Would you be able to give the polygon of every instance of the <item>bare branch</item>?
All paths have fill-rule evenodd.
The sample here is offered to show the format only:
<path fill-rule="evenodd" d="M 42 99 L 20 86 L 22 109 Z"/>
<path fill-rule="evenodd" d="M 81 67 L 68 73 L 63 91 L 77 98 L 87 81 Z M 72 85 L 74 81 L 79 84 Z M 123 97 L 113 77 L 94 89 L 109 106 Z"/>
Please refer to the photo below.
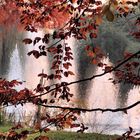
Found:
<path fill-rule="evenodd" d="M 117 108 L 113 109 L 109 108 L 104 108 L 106 109 L 101 108 L 89 109 L 83 108 L 79 108 L 75 107 L 77 108 L 67 107 L 57 106 L 53 105 L 55 106 L 41 104 L 39 105 L 50 108 L 65 109 L 72 111 L 76 110 L 77 111 L 92 112 L 100 111 L 103 112 L 118 112 L 123 111 L 123 112 L 128 110 L 138 105 L 139 103 L 140 105 L 140 101 L 138 101 L 126 107 L 122 108 Z"/>

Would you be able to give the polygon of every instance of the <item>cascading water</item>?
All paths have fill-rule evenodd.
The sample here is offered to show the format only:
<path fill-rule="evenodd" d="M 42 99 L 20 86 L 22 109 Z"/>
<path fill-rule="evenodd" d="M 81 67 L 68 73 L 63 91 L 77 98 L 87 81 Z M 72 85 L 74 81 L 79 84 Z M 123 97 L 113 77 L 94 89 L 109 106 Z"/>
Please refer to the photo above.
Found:
<path fill-rule="evenodd" d="M 117 92 L 117 87 L 114 86 L 108 79 L 113 77 L 113 74 L 109 74 L 111 73 L 104 75 L 105 76 L 98 77 L 92 81 L 91 81 L 92 83 L 90 88 L 90 92 L 88 93 L 89 99 L 88 98 L 89 107 L 92 108 L 116 108 L 116 102 Z M 93 119 L 89 122 L 92 127 L 93 125 L 93 130 L 96 131 L 94 130 L 101 132 L 99 131 L 104 131 L 101 129 L 105 129 L 102 127 L 106 127 L 107 124 L 111 126 L 112 124 L 111 125 L 112 121 L 114 124 L 115 119 L 111 120 L 110 120 L 113 116 L 115 114 L 107 113 L 98 112 L 94 113 L 90 113 L 88 117 L 88 119 L 89 121 L 91 117 Z M 97 68 L 95 75 L 103 73 L 103 68 Z M 103 63 L 110 65 L 109 60 L 106 58 Z M 107 130 L 106 128 L 105 130 Z"/>
<path fill-rule="evenodd" d="M 108 112 L 100 113 L 102 112 L 95 112 L 83 114 L 82 117 L 81 121 L 82 121 L 89 126 L 89 132 L 93 132 L 112 133 L 123 134 L 130 125 L 134 130 L 139 130 L 140 128 L 139 121 L 140 123 L 139 115 L 140 117 L 140 111 L 139 113 L 140 106 L 136 106 L 138 107 L 132 108 L 133 109 L 127 111 L 127 114 L 120 112 L 116 113 Z M 40 79 L 37 75 L 42 72 L 43 69 L 45 74 L 46 73 L 50 72 L 50 67 L 51 63 L 48 57 L 41 57 L 37 59 L 36 59 L 32 56 L 27 56 L 25 60 L 25 67 L 24 74 L 22 73 L 22 69 L 18 51 L 17 46 L 14 51 L 10 61 L 10 68 L 9 73 L 7 77 L 10 80 L 15 79 L 20 80 L 24 80 L 26 81 L 24 85 L 23 84 L 23 88 L 24 86 L 32 90 L 35 88 L 38 83 L 39 83 Z M 99 77 L 91 81 L 91 85 L 89 88 L 88 93 L 86 93 L 87 97 L 88 107 L 91 108 L 117 108 L 118 102 L 117 98 L 118 96 L 118 90 L 119 86 L 116 86 L 111 83 L 108 79 L 112 77 L 114 77 L 113 76 L 112 72 L 101 77 Z M 74 81 L 77 79 L 77 53 L 78 49 L 75 46 L 73 37 L 66 41 L 72 48 L 73 53 L 74 51 L 74 59 L 75 60 L 71 61 L 72 65 L 73 65 L 71 69 L 75 74 L 75 76 L 70 76 L 72 77 L 68 78 L 63 77 L 62 80 L 63 81 L 69 82 Z M 140 96 L 140 88 L 136 87 L 130 91 L 128 95 L 128 99 L 126 102 L 127 106 L 139 100 Z M 19 109 L 27 112 L 27 114 L 35 113 L 36 109 L 35 105 L 30 104 L 26 104 L 23 108 L 20 105 Z M 76 106 L 80 100 L 77 95 L 78 90 L 77 85 L 72 85 L 71 87 L 70 85 L 71 91 L 74 95 L 74 106 Z M 34 39 L 34 37 L 43 35 L 43 31 L 41 31 L 37 33 L 36 34 L 32 33 L 27 34 L 27 37 Z M 29 51 L 34 49 L 38 49 L 37 46 L 25 46 L 26 48 L 26 52 L 30 52 Z M 103 73 L 102 68 L 97 68 L 95 75 L 96 74 Z M 106 64 L 110 65 L 108 58 L 103 60 Z M 13 110 L 9 106 L 8 110 Z M 49 82 L 45 84 L 51 85 L 49 83 Z"/>
<path fill-rule="evenodd" d="M 10 60 L 10 67 L 9 72 L 6 78 L 9 80 L 13 80 L 15 79 L 19 81 L 22 81 L 23 77 L 22 70 L 19 54 L 17 47 L 18 47 L 16 43 L 16 46 L 14 52 L 13 50 L 12 56 Z M 15 118 L 16 116 L 17 120 L 21 119 L 20 116 L 21 118 L 20 113 L 25 109 L 21 106 L 19 104 L 16 108 L 16 109 L 12 106 L 10 106 L 7 108 L 7 112 L 10 113 L 14 112 L 15 114 Z M 23 88 L 24 87 L 24 83 L 23 85 L 19 86 L 16 87 L 17 90 L 19 90 Z"/>
<path fill-rule="evenodd" d="M 132 108 L 132 109 L 127 111 L 128 115 L 127 116 L 128 120 L 127 118 L 128 124 L 128 125 L 135 129 L 137 131 L 139 131 L 140 129 L 140 105 L 135 106 L 137 107 Z M 131 90 L 130 91 L 128 95 L 127 105 L 130 105 L 140 100 L 140 87 L 135 87 Z"/>
<path fill-rule="evenodd" d="M 89 132 L 107 133 L 112 134 L 121 134 L 125 132 L 126 132 L 130 125 L 133 129 L 137 131 L 140 129 L 140 124 L 139 126 L 140 118 L 139 120 L 140 114 L 140 106 L 137 106 L 127 111 L 127 114 L 123 112 L 119 112 L 115 113 L 113 112 L 103 112 L 105 113 L 99 112 L 93 112 L 87 113 L 83 115 L 84 120 L 83 122 L 87 124 L 89 127 Z M 100 108 L 104 109 L 109 108 L 113 109 L 118 108 L 118 102 L 117 104 L 118 99 L 117 98 L 118 96 L 119 86 L 114 85 L 109 79 L 114 77 L 112 73 L 109 73 L 105 75 L 104 76 L 98 77 L 92 81 L 92 85 L 90 88 L 90 94 L 89 92 L 87 96 L 90 98 L 88 98 L 89 108 Z M 128 100 L 126 101 L 126 105 L 128 106 L 136 102 L 140 99 L 140 88 L 136 87 L 130 91 L 128 95 Z M 95 75 L 103 73 L 103 69 L 101 68 L 97 68 Z M 110 65 L 112 65 L 111 64 L 108 59 L 109 58 L 107 58 L 103 60 L 105 64 Z"/>
<path fill-rule="evenodd" d="M 9 80 L 13 80 L 14 79 L 18 80 L 22 80 L 23 78 L 22 72 L 20 58 L 19 60 L 19 55 L 17 47 L 17 43 L 15 49 L 13 52 L 12 56 L 10 60 L 10 68 L 7 78 Z"/>
<path fill-rule="evenodd" d="M 87 93 L 88 98 L 87 100 L 89 109 L 90 108 L 117 108 L 117 99 L 118 91 L 117 86 L 113 86 L 115 85 L 108 80 L 111 78 L 113 78 L 113 74 L 111 73 L 109 73 L 105 75 L 92 80 L 91 83 L 92 83 L 90 88 L 89 93 Z M 84 119 L 84 122 L 89 126 L 89 130 L 90 132 L 95 131 L 100 133 L 103 132 L 114 131 L 119 124 L 121 118 L 120 117 L 120 113 L 116 113 L 104 112 L 106 113 L 98 112 L 92 112 L 84 114 L 86 115 L 86 119 Z M 95 75 L 103 73 L 103 68 L 100 68 L 100 67 L 96 69 Z M 108 65 L 112 65 L 111 64 L 108 59 L 109 58 L 107 58 L 103 60 L 103 64 L 104 63 Z M 119 119 L 119 123 L 118 121 Z"/>
<path fill-rule="evenodd" d="M 45 57 L 41 57 L 37 59 L 36 59 L 32 56 L 28 56 L 27 53 L 32 50 L 35 49 L 39 48 L 36 46 L 29 45 L 28 47 L 26 46 L 22 46 L 26 48 L 25 49 L 26 57 L 24 61 L 25 62 L 25 66 L 24 70 L 23 70 L 21 65 L 19 53 L 17 47 L 19 47 L 16 43 L 16 47 L 14 51 L 13 52 L 12 56 L 10 60 L 10 67 L 9 72 L 7 78 L 9 80 L 11 80 L 15 79 L 21 81 L 26 81 L 21 85 L 23 86 L 16 86 L 17 90 L 19 90 L 25 87 L 31 90 L 34 90 L 39 82 L 40 79 L 39 78 L 37 75 L 43 71 L 41 70 L 44 70 L 44 74 L 47 70 L 47 58 Z M 16 109 L 12 106 L 13 107 L 8 107 L 7 111 L 13 113 L 11 112 L 15 112 L 17 119 L 17 121 L 22 118 L 18 118 L 21 117 L 19 114 L 23 114 L 24 112 L 25 116 L 28 116 L 30 113 L 33 117 L 36 111 L 36 106 L 30 103 L 28 103 L 23 106 L 23 107 L 19 105 Z M 35 34 L 36 33 L 28 33 L 26 36 L 32 39 L 33 39 L 37 36 L 39 36 L 43 35 L 43 32 L 39 31 L 39 32 Z"/>

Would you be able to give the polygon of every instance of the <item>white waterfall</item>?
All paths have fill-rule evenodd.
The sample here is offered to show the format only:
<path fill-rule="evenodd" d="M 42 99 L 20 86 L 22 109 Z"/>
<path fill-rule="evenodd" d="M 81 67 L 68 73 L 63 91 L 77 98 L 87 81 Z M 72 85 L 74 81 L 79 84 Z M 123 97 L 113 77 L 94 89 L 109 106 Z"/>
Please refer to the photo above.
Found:
<path fill-rule="evenodd" d="M 134 131 L 139 131 L 140 129 L 140 105 L 137 105 L 137 106 L 127 111 L 128 113 L 128 117 L 127 115 L 128 119 L 127 122 L 128 120 L 128 125 L 132 127 L 134 129 L 136 130 Z M 129 105 L 133 104 L 138 101 L 140 101 L 140 87 L 133 87 L 135 88 L 131 89 L 128 95 L 127 105 Z"/>
<path fill-rule="evenodd" d="M 103 112 L 105 113 L 99 112 L 95 112 L 83 114 L 84 120 L 85 123 L 88 124 L 89 128 L 89 132 L 107 133 L 112 134 L 121 134 L 127 131 L 130 125 L 133 129 L 137 131 L 140 130 L 140 105 L 137 106 L 127 111 L 127 114 L 123 112 L 115 112 L 117 113 L 111 112 Z M 89 99 L 88 98 L 89 108 L 103 108 L 101 109 L 111 108 L 113 109 L 118 108 L 117 104 L 118 90 L 119 86 L 114 85 L 110 80 L 107 79 L 112 78 L 113 78 L 113 74 L 111 73 L 109 73 L 103 76 L 99 77 L 98 77 L 92 81 L 91 80 L 92 84 L 90 92 L 88 95 Z M 126 102 L 127 106 L 128 106 L 140 100 L 140 88 L 136 87 L 132 89 L 131 90 L 128 94 L 128 99 Z M 102 68 L 97 68 L 96 74 L 94 75 L 103 73 L 103 72 Z M 103 61 L 108 65 L 112 65 L 111 64 L 108 59 L 104 59 Z M 85 118 L 86 116 L 86 120 Z"/>
<path fill-rule="evenodd" d="M 21 64 L 19 54 L 17 47 L 18 47 L 16 43 L 15 49 L 12 54 L 12 56 L 10 60 L 10 67 L 9 72 L 7 76 L 7 79 L 10 80 L 15 80 L 22 81 L 23 77 Z M 17 122 L 19 120 L 21 116 L 20 117 L 20 113 L 23 111 L 23 107 L 19 105 L 15 108 L 14 106 L 10 106 L 6 109 L 7 111 L 7 112 L 11 113 L 15 113 L 15 117 L 17 118 Z M 16 86 L 16 89 L 19 90 L 23 88 L 24 88 L 24 82 L 22 85 Z"/>
<path fill-rule="evenodd" d="M 130 125 L 134 130 L 138 131 L 140 128 L 140 105 L 137 106 L 127 111 L 127 114 L 120 112 L 116 113 L 108 112 L 100 113 L 102 112 L 95 112 L 83 114 L 82 117 L 81 121 L 82 121 L 89 126 L 89 132 L 95 132 L 116 134 L 121 134 L 127 130 Z M 40 79 L 37 75 L 42 72 L 43 69 L 45 74 L 46 73 L 50 70 L 50 66 L 51 62 L 49 62 L 48 58 L 44 56 L 37 59 L 32 56 L 27 56 L 25 62 L 25 67 L 24 74 L 22 73 L 22 69 L 18 51 L 17 46 L 16 47 L 12 55 L 10 62 L 10 68 L 9 73 L 7 77 L 9 80 L 16 79 L 20 81 L 25 80 L 25 84 L 20 87 L 17 87 L 17 89 L 20 89 L 24 87 L 24 86 L 32 90 L 35 88 L 38 83 L 39 83 Z M 87 93 L 88 101 L 89 108 L 117 108 L 117 104 L 118 90 L 119 86 L 116 86 L 112 83 L 108 79 L 113 77 L 113 75 L 114 74 L 110 73 L 100 77 L 95 78 L 97 79 L 93 79 L 90 89 L 90 93 Z M 77 78 L 78 71 L 77 70 L 77 61 L 76 52 L 77 50 L 74 44 L 74 39 L 72 38 L 66 41 L 72 48 L 73 53 L 74 51 L 74 59 L 75 60 L 71 61 L 72 65 L 73 66 L 69 69 L 75 73 L 75 76 L 70 76 L 70 78 L 63 77 L 62 80 L 68 82 L 75 81 Z M 134 87 L 128 94 L 127 106 L 128 105 L 130 105 L 139 100 L 140 100 L 140 88 L 138 87 Z M 26 104 L 24 107 L 18 106 L 14 111 L 18 113 L 22 111 L 24 112 L 24 110 L 28 114 L 34 113 L 36 109 L 35 105 L 30 104 Z M 76 96 L 78 91 L 76 83 L 75 85 L 70 86 L 71 90 L 71 94 L 72 92 L 74 94 L 74 98 L 72 99 L 73 103 L 74 101 L 73 106 L 76 102 L 77 98 Z M 29 37 L 32 39 L 37 36 L 43 36 L 43 32 L 41 31 L 37 33 L 36 34 L 32 33 L 27 34 L 27 37 Z M 38 50 L 38 48 L 37 44 L 36 46 L 28 45 L 29 46 L 24 46 L 28 52 L 34 49 Z M 103 73 L 102 68 L 97 68 L 95 75 L 98 74 Z M 104 63 L 111 65 L 111 64 L 108 59 L 103 59 Z M 9 107 L 8 111 L 14 110 L 13 109 L 13 107 Z M 50 84 L 46 82 L 46 84 L 48 84 L 49 85 Z M 25 75 L 25 77 L 22 76 Z"/>
<path fill-rule="evenodd" d="M 114 86 L 114 84 L 109 80 L 107 79 L 112 78 L 113 78 L 113 74 L 111 73 L 106 74 L 106 75 L 99 77 L 96 78 L 91 81 L 92 82 L 89 93 L 87 94 L 88 98 L 89 108 L 116 108 L 117 102 L 116 102 L 117 100 L 116 99 L 118 95 L 118 87 Z M 118 116 L 119 117 L 118 113 L 114 113 L 104 112 L 105 113 L 99 112 L 89 112 L 91 113 L 86 113 L 86 119 L 83 121 L 89 125 L 89 131 L 104 132 L 104 133 L 110 131 L 112 128 L 114 132 L 114 128 L 118 125 L 117 121 L 119 120 Z M 103 68 L 98 67 L 94 75 L 103 73 Z M 108 65 L 112 65 L 111 64 L 108 59 L 108 58 L 103 60 L 103 64 L 104 63 Z M 116 117 L 117 115 L 117 119 Z"/>

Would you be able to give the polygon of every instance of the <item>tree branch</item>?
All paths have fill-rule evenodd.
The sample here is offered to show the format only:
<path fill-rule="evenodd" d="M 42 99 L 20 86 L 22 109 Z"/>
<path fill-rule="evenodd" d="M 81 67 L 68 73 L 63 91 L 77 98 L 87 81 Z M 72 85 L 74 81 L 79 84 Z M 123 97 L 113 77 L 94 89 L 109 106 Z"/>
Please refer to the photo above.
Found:
<path fill-rule="evenodd" d="M 68 83 L 67 82 L 65 86 L 68 86 L 74 84 L 84 82 L 93 80 L 95 78 L 100 77 L 108 73 L 110 73 L 114 71 L 118 68 L 120 67 L 128 61 L 139 54 L 140 54 L 140 50 L 138 51 L 126 59 L 121 62 L 113 68 L 108 71 L 103 72 L 103 73 L 91 76 L 91 77 L 79 80 Z M 64 86 L 65 85 L 61 85 L 61 86 L 56 87 L 58 88 L 53 88 L 46 92 L 39 95 L 37 95 L 27 98 L 29 99 L 30 98 L 34 98 L 40 96 L 46 95 L 48 93 L 52 92 L 54 90 L 59 89 L 59 88 Z"/>
<path fill-rule="evenodd" d="M 128 110 L 138 105 L 139 103 L 140 105 L 140 101 L 138 101 L 126 107 L 122 108 L 117 108 L 113 109 L 109 108 L 104 108 L 106 109 L 101 108 L 89 109 L 83 108 L 79 108 L 75 107 L 77 108 L 67 107 L 59 106 L 51 105 L 53 106 L 49 105 L 40 104 L 41 106 L 50 108 L 65 109 L 72 111 L 76 110 L 77 111 L 93 112 L 100 111 L 103 113 L 104 112 L 118 112 L 123 111 L 123 112 Z"/>

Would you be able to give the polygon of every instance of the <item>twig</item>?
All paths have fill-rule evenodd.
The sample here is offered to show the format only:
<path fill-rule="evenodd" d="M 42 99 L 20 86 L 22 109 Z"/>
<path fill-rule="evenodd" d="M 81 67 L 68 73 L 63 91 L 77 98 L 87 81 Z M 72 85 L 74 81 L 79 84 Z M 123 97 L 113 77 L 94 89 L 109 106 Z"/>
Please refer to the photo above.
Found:
<path fill-rule="evenodd" d="M 51 105 L 53 106 L 49 105 L 39 104 L 45 107 L 52 108 L 62 109 L 66 109 L 72 111 L 76 110 L 77 111 L 91 112 L 100 111 L 103 113 L 104 112 L 115 112 L 126 111 L 138 105 L 139 103 L 140 105 L 140 101 L 138 101 L 126 107 L 122 108 L 117 108 L 113 109 L 109 108 L 104 108 L 106 109 L 100 108 L 91 109 L 81 108 L 76 108 L 78 107 L 74 108 L 70 107 L 57 106 L 53 105 L 55 106 Z"/>
<path fill-rule="evenodd" d="M 29 134 L 34 134 L 40 132 L 41 132 L 46 128 L 52 125 L 60 122 L 64 119 L 67 118 L 65 117 L 71 113 L 71 111 L 70 111 L 66 113 L 63 117 L 59 119 L 54 122 L 51 123 L 37 131 L 34 132 L 30 131 Z M 40 105 L 41 105 L 41 104 L 40 103 Z"/>
<path fill-rule="evenodd" d="M 40 132 L 41 131 L 50 126 L 54 124 L 56 124 L 60 122 L 64 119 L 65 119 L 67 115 L 71 113 L 71 111 L 70 111 L 66 113 L 63 117 L 59 119 L 54 122 L 53 122 L 42 128 L 41 128 Z"/>

